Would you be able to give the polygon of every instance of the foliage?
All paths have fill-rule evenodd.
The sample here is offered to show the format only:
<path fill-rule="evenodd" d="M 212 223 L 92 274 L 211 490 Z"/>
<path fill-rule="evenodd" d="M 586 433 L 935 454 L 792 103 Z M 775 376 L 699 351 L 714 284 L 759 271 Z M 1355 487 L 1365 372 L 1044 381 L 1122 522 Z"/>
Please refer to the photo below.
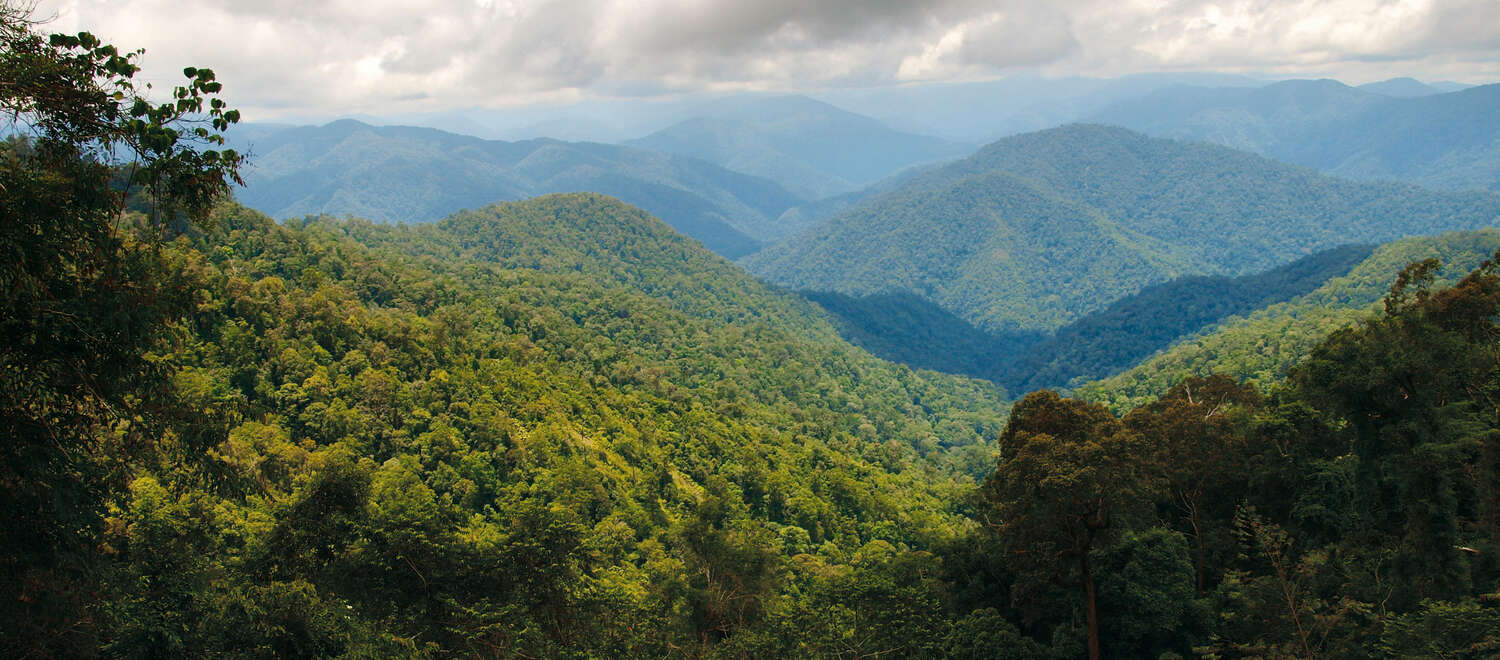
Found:
<path fill-rule="evenodd" d="M 238 120 L 238 112 L 225 107 L 212 71 L 190 68 L 169 102 L 154 105 L 135 81 L 137 53 L 125 53 L 87 33 L 44 36 L 36 32 L 23 5 L 0 4 L 0 108 L 16 131 L 0 148 L 0 326 L 0 412 L 7 438 L 0 455 L 0 506 L 8 521 L 0 540 L 4 577 L 0 585 L 0 615 L 13 622 L 0 637 L 0 647 L 11 653 L 62 653 L 86 643 L 87 630 L 69 623 L 88 600 L 101 512 L 127 479 L 131 462 L 151 453 L 157 439 L 172 433 L 185 448 L 194 446 L 194 421 L 175 417 L 161 405 L 172 397 L 172 386 L 156 355 L 162 325 L 184 310 L 178 295 L 183 285 L 152 241 L 169 224 L 204 221 L 213 202 L 226 194 L 242 158 L 232 150 L 215 150 L 224 141 L 218 133 Z M 121 213 L 132 193 L 146 201 L 152 213 L 139 232 L 122 231 Z"/>
<path fill-rule="evenodd" d="M 1016 404 L 1000 441 L 1001 459 L 982 491 L 984 520 L 997 530 L 1009 560 L 1038 572 L 1041 582 L 1053 575 L 1080 586 L 1086 616 L 1090 658 L 1102 657 L 1093 551 L 1112 540 L 1127 523 L 1130 506 L 1148 493 L 1152 485 L 1139 462 L 1143 449 L 1141 438 L 1122 426 L 1117 419 L 1101 406 L 1062 398 L 1050 390 L 1032 393 Z"/>
<path fill-rule="evenodd" d="M 1444 289 L 1427 259 L 1398 275 L 1375 314 L 1318 342 L 1265 394 L 1223 375 L 1188 378 L 1121 418 L 1100 404 L 1034 392 L 1006 413 L 996 387 L 886 363 L 842 341 L 828 316 L 800 297 L 776 291 L 637 209 L 591 194 L 557 195 L 459 213 L 437 224 L 408 227 L 318 217 L 281 223 L 229 202 L 205 210 L 238 158 L 159 141 L 196 116 L 213 76 L 193 69 L 176 102 L 160 107 L 92 88 L 135 73 L 128 58 L 84 35 L 42 42 L 8 12 L 2 64 L 94 73 L 52 78 L 79 116 L 18 96 L 7 107 L 37 132 L 5 146 L 4 616 L 8 655 L 348 657 L 1224 657 L 1490 656 L 1500 638 L 1500 269 L 1493 258 Z M 1390 249 L 1302 300 L 1337 300 L 1356 308 Z M 109 143 L 147 148 L 134 172 L 103 159 Z M 217 130 L 232 114 L 207 96 Z"/>
<path fill-rule="evenodd" d="M 1135 656 L 1204 654 L 1213 657 L 1367 657 L 1376 649 L 1390 657 L 1481 657 L 1492 654 L 1500 629 L 1494 618 L 1494 596 L 1500 577 L 1493 557 L 1500 531 L 1496 523 L 1500 425 L 1495 393 L 1500 385 L 1500 275 L 1492 258 L 1446 289 L 1437 286 L 1437 260 L 1416 261 L 1396 276 L 1379 314 L 1323 339 L 1267 396 L 1224 375 L 1184 378 L 1163 396 L 1117 419 L 1102 407 L 1041 391 L 1015 404 L 995 472 L 983 487 L 984 504 L 975 512 L 994 529 L 992 541 L 953 545 L 946 558 L 977 577 L 953 576 L 964 607 L 1000 610 L 1034 640 L 1066 653 L 1082 619 L 1100 631 L 1090 647 Z M 1069 522 L 1103 520 L 1106 504 L 1150 503 L 1150 510 L 1116 518 L 1108 537 Z M 1098 589 L 1080 599 L 1056 588 L 1083 582 L 1093 573 Z M 1065 567 L 1074 562 L 1062 583 L 1037 578 L 1035 566 Z M 1084 615 L 1056 605 L 1083 602 Z M 1104 452 L 1112 437 L 1126 446 Z M 1003 551 L 1004 564 L 984 556 Z"/>
<path fill-rule="evenodd" d="M 281 226 L 243 207 L 221 206 L 212 230 L 184 234 L 167 250 L 197 292 L 168 360 L 203 415 L 228 421 L 206 467 L 153 464 L 148 473 L 206 514 L 191 544 L 161 543 L 161 592 L 141 592 L 145 560 L 127 522 L 111 527 L 120 579 L 110 581 L 102 635 L 124 652 L 145 654 L 214 647 L 205 628 L 261 610 L 291 619 L 257 628 L 255 647 L 528 655 L 704 655 L 775 616 L 794 586 L 783 579 L 794 556 L 808 555 L 839 568 L 871 542 L 907 553 L 956 537 L 968 527 L 960 494 L 989 461 L 1004 401 L 986 384 L 892 366 L 847 345 L 812 305 L 762 285 L 639 211 L 607 198 L 576 194 L 492 207 L 416 228 L 317 219 Z M 341 607 L 355 617 L 345 626 L 322 616 Z M 214 473 L 218 488 L 199 486 Z"/>

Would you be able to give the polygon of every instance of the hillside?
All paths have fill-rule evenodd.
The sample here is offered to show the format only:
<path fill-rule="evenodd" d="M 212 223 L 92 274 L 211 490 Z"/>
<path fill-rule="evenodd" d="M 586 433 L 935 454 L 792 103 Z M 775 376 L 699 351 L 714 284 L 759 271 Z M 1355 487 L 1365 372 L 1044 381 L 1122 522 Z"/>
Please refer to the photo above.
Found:
<path fill-rule="evenodd" d="M 1115 301 L 1104 309 L 1081 318 L 999 365 L 996 381 L 1017 394 L 1048 388 L 1064 388 L 1115 374 L 1182 339 L 1231 316 L 1243 315 L 1274 304 L 1291 300 L 1320 287 L 1333 278 L 1343 276 L 1371 255 L 1374 246 L 1346 246 L 1321 252 L 1269 271 L 1236 277 L 1214 276 L 1188 276 L 1145 288 L 1137 293 Z"/>
<path fill-rule="evenodd" d="M 1500 85 L 1487 85 L 1445 93 L 1424 93 L 1398 81 L 1382 86 L 1352 88 L 1333 80 L 1283 82 L 1255 89 L 1180 87 L 1164 89 L 1138 99 L 1118 103 L 1091 116 L 1091 121 L 1115 124 L 1157 136 L 1206 141 L 1256 152 L 1277 159 L 1312 167 L 1334 175 L 1367 180 L 1394 179 L 1442 189 L 1460 190 L 1480 188 L 1500 191 L 1500 119 L 1495 111 L 1500 105 Z"/>
<path fill-rule="evenodd" d="M 794 96 L 751 101 L 735 107 L 733 112 L 692 118 L 626 144 L 705 160 L 735 171 L 776 181 L 789 190 L 807 199 L 819 199 L 851 192 L 908 167 L 930 161 L 961 156 L 970 150 L 967 146 L 927 136 L 896 131 L 875 120 L 804 97 Z"/>
<path fill-rule="evenodd" d="M 1244 275 L 1283 265 L 1299 257 L 1344 244 L 1383 242 L 1406 236 L 1489 226 L 1500 217 L 1500 196 L 1486 193 L 1437 193 L 1402 184 L 1349 182 L 1222 147 L 1151 138 L 1120 128 L 1076 125 L 1001 140 L 964 159 L 916 176 L 894 190 L 869 199 L 815 227 L 741 260 L 749 271 L 790 287 L 858 296 L 906 292 L 921 296 L 988 332 L 1052 331 L 1149 285 L 1186 275 Z"/>
<path fill-rule="evenodd" d="M 1346 246 L 1321 252 L 1268 271 L 1237 277 L 1189 276 L 1154 285 L 1120 299 L 1049 334 L 1034 331 L 996 334 L 982 331 L 932 303 L 911 294 L 890 294 L 855 297 L 825 292 L 803 292 L 833 315 L 843 337 L 880 357 L 912 366 L 988 379 L 1017 395 L 1046 388 L 1061 389 L 1118 373 L 1161 350 L 1231 316 L 1242 315 L 1307 294 L 1369 257 L 1375 246 Z"/>
<path fill-rule="evenodd" d="M 168 253 L 198 304 L 173 332 L 173 390 L 197 434 L 217 438 L 203 459 L 139 469 L 119 508 L 110 561 L 127 592 L 164 569 L 174 576 L 151 596 L 177 602 L 158 622 L 148 602 L 119 600 L 99 626 L 128 649 L 236 649 L 277 640 L 278 648 L 372 654 L 457 653 L 477 645 L 536 656 L 583 650 L 595 655 L 660 655 L 730 633 L 794 587 L 784 577 L 794 564 L 846 571 L 866 546 L 891 549 L 885 561 L 904 561 L 966 532 L 964 493 L 989 469 L 1005 403 L 989 384 L 886 364 L 843 342 L 815 306 L 766 287 L 639 210 L 600 195 L 574 194 L 485 207 L 424 226 L 389 226 L 358 220 L 313 219 L 280 225 L 241 206 L 220 209 L 212 233 L 176 241 Z M 156 625 L 178 631 L 172 643 L 149 636 Z M 213 490 L 194 484 L 215 474 Z"/>
<path fill-rule="evenodd" d="M 803 291 L 803 295 L 831 314 L 840 333 L 846 340 L 884 359 L 918 368 L 987 379 L 998 384 L 1005 381 L 1006 368 L 1047 337 L 1041 332 L 990 333 L 982 330 L 925 299 L 909 293 L 880 294 L 858 297 L 829 292 Z"/>
<path fill-rule="evenodd" d="M 544 140 L 517 142 L 491 141 L 429 129 L 370 125 L 345 120 L 318 127 L 299 127 L 254 136 L 249 143 L 255 164 L 245 174 L 247 186 L 240 196 L 244 204 L 278 218 L 323 213 L 364 217 L 379 221 L 428 222 L 462 209 L 555 192 L 586 191 L 612 195 L 644 208 L 718 253 L 734 257 L 753 251 L 771 233 L 770 224 L 786 210 L 802 201 L 772 182 L 728 171 L 701 161 L 625 147 Z"/>
<path fill-rule="evenodd" d="M 1399 240 L 1383 245 L 1346 272 L 1304 295 L 1214 324 L 1123 372 L 1076 387 L 1075 395 L 1124 411 L 1165 393 L 1178 380 L 1189 375 L 1224 374 L 1265 389 L 1278 381 L 1316 345 L 1336 330 L 1356 325 L 1376 314 L 1397 273 L 1409 263 L 1434 258 L 1445 264 L 1437 282 L 1452 283 L 1500 250 L 1500 230 L 1489 229 Z"/>

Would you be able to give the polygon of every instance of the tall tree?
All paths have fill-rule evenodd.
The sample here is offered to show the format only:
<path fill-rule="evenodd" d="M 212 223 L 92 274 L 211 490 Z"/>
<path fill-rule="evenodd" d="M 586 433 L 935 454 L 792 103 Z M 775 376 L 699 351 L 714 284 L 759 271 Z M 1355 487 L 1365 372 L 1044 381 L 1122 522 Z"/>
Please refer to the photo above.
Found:
<path fill-rule="evenodd" d="M 210 70 L 189 69 L 167 103 L 151 103 L 134 81 L 137 53 L 124 53 L 89 34 L 42 36 L 24 4 L 0 2 L 0 112 L 18 134 L 0 145 L 0 339 L 0 418 L 7 440 L 0 448 L 0 511 L 8 521 L 0 535 L 0 616 L 13 623 L 0 638 L 0 646 L 19 652 L 57 650 L 87 624 L 78 604 L 89 597 L 84 574 L 107 495 L 122 491 L 125 461 L 152 445 L 164 373 L 147 355 L 165 324 L 188 301 L 174 290 L 161 254 L 128 229 L 123 216 L 128 196 L 137 193 L 151 212 L 144 236 L 153 237 L 180 219 L 203 220 L 237 177 L 241 155 L 222 149 L 220 132 L 239 119 L 216 95 L 221 89 Z"/>
<path fill-rule="evenodd" d="M 1140 459 L 1144 446 L 1139 436 L 1129 430 L 1106 409 L 1097 404 L 1062 398 L 1054 391 L 1039 391 L 1028 395 L 1013 408 L 1009 422 L 1000 439 L 1001 456 L 995 471 L 982 487 L 985 520 L 998 532 L 1009 557 L 1016 563 L 1077 584 L 1083 595 L 1090 658 L 1097 660 L 1103 655 L 1100 639 L 1099 610 L 1091 552 L 1121 531 L 1120 519 L 1133 503 L 1144 499 L 1150 483 Z"/>
<path fill-rule="evenodd" d="M 1177 511 L 1195 545 L 1196 592 L 1200 598 L 1205 592 L 1208 537 L 1216 532 L 1209 529 L 1210 523 L 1222 523 L 1219 533 L 1230 536 L 1228 523 L 1234 515 L 1235 489 L 1244 482 L 1248 415 L 1261 403 L 1259 393 L 1224 376 L 1214 375 L 1206 378 L 1190 377 L 1182 381 L 1160 399 L 1126 415 L 1124 424 L 1142 436 L 1152 448 L 1152 468 L 1163 480 L 1173 508 Z"/>

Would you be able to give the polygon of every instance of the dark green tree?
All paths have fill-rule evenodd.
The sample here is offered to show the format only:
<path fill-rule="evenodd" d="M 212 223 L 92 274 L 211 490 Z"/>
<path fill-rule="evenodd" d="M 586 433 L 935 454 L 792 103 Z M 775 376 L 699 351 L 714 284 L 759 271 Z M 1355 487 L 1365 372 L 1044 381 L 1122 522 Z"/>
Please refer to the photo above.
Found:
<path fill-rule="evenodd" d="M 1063 398 L 1051 390 L 1032 393 L 1013 407 L 1009 423 L 1000 438 L 1000 458 L 995 471 L 982 486 L 983 519 L 1000 534 L 1008 559 L 1041 575 L 1073 583 L 1082 591 L 1090 658 L 1102 658 L 1100 616 L 1093 553 L 1101 545 L 1112 541 L 1126 526 L 1123 521 L 1134 503 L 1149 500 L 1150 479 L 1142 459 L 1145 443 L 1101 405 Z"/>
<path fill-rule="evenodd" d="M 1232 552 L 1234 546 L 1229 523 L 1246 480 L 1249 416 L 1260 403 L 1260 393 L 1217 374 L 1206 378 L 1191 377 L 1183 380 L 1159 400 L 1126 414 L 1124 422 L 1151 446 L 1153 470 L 1162 478 L 1169 501 L 1165 505 L 1176 514 L 1177 526 L 1193 540 L 1197 596 L 1202 597 L 1206 591 L 1210 546 L 1221 552 Z"/>
<path fill-rule="evenodd" d="M 1385 301 L 1385 315 L 1357 329 L 1337 333 L 1324 342 L 1290 378 L 1300 397 L 1327 413 L 1341 428 L 1356 460 L 1355 485 L 1362 531 L 1378 544 L 1395 549 L 1391 570 L 1399 583 L 1391 604 L 1407 609 L 1423 599 L 1453 600 L 1469 592 L 1472 585 L 1467 547 L 1477 542 L 1494 543 L 1493 510 L 1497 476 L 1481 457 L 1493 455 L 1499 421 L 1494 395 L 1500 375 L 1500 333 L 1494 320 L 1500 311 L 1500 278 L 1491 259 L 1450 289 L 1432 290 L 1431 283 L 1439 262 L 1430 259 L 1404 269 Z"/>

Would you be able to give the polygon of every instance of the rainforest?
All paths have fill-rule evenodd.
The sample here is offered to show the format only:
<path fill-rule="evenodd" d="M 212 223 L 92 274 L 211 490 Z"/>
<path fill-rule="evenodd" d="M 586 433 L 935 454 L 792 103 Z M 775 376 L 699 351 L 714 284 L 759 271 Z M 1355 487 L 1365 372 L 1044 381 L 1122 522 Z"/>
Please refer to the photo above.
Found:
<path fill-rule="evenodd" d="M 203 68 L 143 73 L 144 58 L 86 32 L 56 34 L 9 0 L 0 8 L 0 216 L 0 648 L 7 657 L 1002 658 L 1488 658 L 1500 655 L 1500 193 L 1484 181 L 1477 138 L 1436 133 L 1417 151 L 1399 126 L 1381 128 L 1409 158 L 1383 166 L 1293 150 L 1291 140 L 1329 130 L 1328 149 L 1361 149 L 1346 126 L 1379 118 L 1374 98 L 1347 106 L 1352 120 L 1304 117 L 1278 141 L 1224 145 L 1174 86 L 1122 101 L 1113 113 L 977 144 L 907 132 L 809 99 L 765 98 L 618 143 L 494 139 L 350 120 L 290 128 L 241 122 L 230 82 Z M 1449 121 L 1494 91 L 1480 86 L 1422 97 L 1452 111 L 1403 114 Z M 1205 96 L 1249 105 L 1252 91 Z M 1174 112 L 1141 110 L 1160 96 Z"/>

